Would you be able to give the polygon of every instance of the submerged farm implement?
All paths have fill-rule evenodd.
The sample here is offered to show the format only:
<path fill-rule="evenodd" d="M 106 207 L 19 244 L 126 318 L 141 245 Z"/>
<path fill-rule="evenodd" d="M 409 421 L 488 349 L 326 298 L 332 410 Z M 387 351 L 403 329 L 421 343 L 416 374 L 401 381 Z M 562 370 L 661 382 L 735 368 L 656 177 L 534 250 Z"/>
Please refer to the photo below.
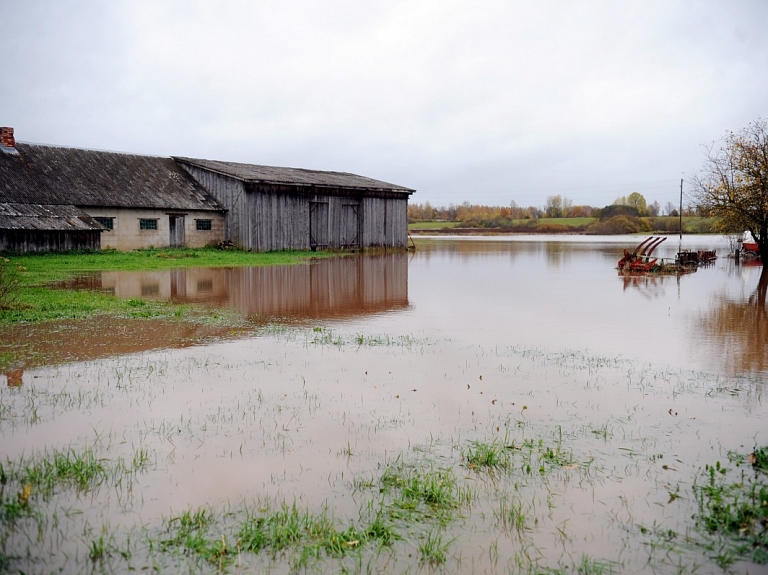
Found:
<path fill-rule="evenodd" d="M 651 236 L 643 241 L 631 252 L 624 248 L 624 255 L 618 262 L 619 273 L 637 272 L 644 273 L 648 272 L 673 274 L 694 271 L 698 266 L 708 264 L 717 258 L 715 250 L 703 250 L 693 251 L 683 250 L 677 253 L 675 260 L 653 257 L 653 252 L 668 238 Z"/>
<path fill-rule="evenodd" d="M 651 236 L 639 244 L 632 253 L 624 248 L 624 256 L 618 262 L 618 268 L 620 271 L 643 272 L 649 272 L 659 267 L 658 258 L 653 258 L 652 255 L 656 248 L 668 238 L 664 237 L 655 237 Z"/>

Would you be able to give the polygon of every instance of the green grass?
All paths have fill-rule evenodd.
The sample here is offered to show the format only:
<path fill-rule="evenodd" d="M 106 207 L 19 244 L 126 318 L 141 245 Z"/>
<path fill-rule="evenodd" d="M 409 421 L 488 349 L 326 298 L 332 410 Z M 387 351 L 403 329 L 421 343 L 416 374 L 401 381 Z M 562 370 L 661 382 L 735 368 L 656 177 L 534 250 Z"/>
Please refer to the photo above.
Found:
<path fill-rule="evenodd" d="M 47 451 L 27 457 L 22 457 L 16 460 L 6 459 L 5 463 L 0 463 L 0 521 L 10 523 L 31 515 L 48 500 L 58 493 L 68 490 L 73 490 L 79 494 L 86 493 L 104 484 L 116 486 L 122 485 L 136 473 L 146 469 L 149 465 L 149 459 L 146 451 L 142 449 L 135 450 L 131 462 L 127 463 L 121 458 L 111 460 L 97 457 L 91 448 L 77 449 L 71 448 Z"/>
<path fill-rule="evenodd" d="M 419 561 L 432 565 L 440 565 L 446 562 L 448 548 L 452 541 L 445 541 L 443 535 L 444 526 L 457 517 L 457 510 L 467 498 L 450 469 L 432 469 L 429 462 L 419 461 L 406 465 L 398 460 L 384 469 L 378 481 L 359 482 L 360 488 L 368 494 L 356 521 L 338 521 L 325 506 L 318 511 L 301 507 L 295 502 L 246 504 L 225 513 L 218 513 L 207 508 L 188 510 L 163 522 L 163 526 L 158 533 L 148 533 L 152 546 L 165 554 L 179 554 L 198 558 L 202 562 L 226 570 L 241 554 L 264 555 L 272 560 L 288 561 L 293 572 L 316 568 L 327 560 L 340 561 L 348 555 L 359 556 L 367 549 L 374 555 L 401 542 L 418 540 Z M 331 563 L 338 566 L 345 563 Z"/>
<path fill-rule="evenodd" d="M 724 465 L 718 461 L 713 465 L 707 464 L 694 483 L 693 492 L 699 509 L 695 518 L 698 529 L 705 535 L 706 545 L 718 550 L 717 561 L 722 565 L 727 565 L 741 556 L 759 564 L 768 564 L 768 476 L 766 476 L 763 458 L 768 451 L 768 447 L 762 447 L 753 453 L 753 469 L 749 469 L 749 460 L 738 454 L 729 454 L 729 463 Z M 755 456 L 759 451 L 760 459 Z"/>
<path fill-rule="evenodd" d="M 230 267 L 284 265 L 298 263 L 314 258 L 327 257 L 334 255 L 327 252 L 289 251 L 280 251 L 263 253 L 234 250 L 222 250 L 215 248 L 175 248 L 173 249 L 144 249 L 132 251 L 122 251 L 108 250 L 88 252 L 12 254 L 6 256 L 15 265 L 25 268 L 20 274 L 23 285 L 39 285 L 63 280 L 81 274 L 93 271 L 149 271 L 190 267 Z"/>
<path fill-rule="evenodd" d="M 56 289 L 55 284 L 77 276 L 99 271 L 150 271 L 186 267 L 230 267 L 283 265 L 299 263 L 312 258 L 327 257 L 333 254 L 302 251 L 288 251 L 261 253 L 221 250 L 213 248 L 194 249 L 151 249 L 122 252 L 110 250 L 82 253 L 6 255 L 18 284 L 11 305 L 0 306 L 0 325 L 61 320 L 83 320 L 98 314 L 107 314 L 130 318 L 195 318 L 195 306 L 173 304 L 166 302 L 147 302 L 140 300 L 121 300 L 113 295 L 89 290 Z"/>
<path fill-rule="evenodd" d="M 47 496 L 53 494 L 57 489 L 70 487 L 82 492 L 93 488 L 103 483 L 146 468 L 149 464 L 149 459 L 145 450 L 141 449 L 135 450 L 131 463 L 126 463 L 123 459 L 109 460 L 97 457 L 91 448 L 76 449 L 71 447 L 66 449 L 47 451 L 27 457 L 22 457 L 17 460 L 6 460 L 5 464 L 0 466 L 0 479 L 4 482 L 14 481 L 21 485 L 30 485 L 35 493 L 39 492 Z"/>
<path fill-rule="evenodd" d="M 681 535 L 672 530 L 655 526 L 651 528 L 640 526 L 641 533 L 652 537 L 651 546 L 676 552 L 679 545 L 696 547 L 703 550 L 717 565 L 726 570 L 734 563 L 740 560 L 747 560 L 760 565 L 768 565 L 768 472 L 768 446 L 762 446 L 748 456 L 732 452 L 728 454 L 728 462 L 724 464 L 719 461 L 704 466 L 695 477 L 691 489 L 691 496 L 696 504 L 697 511 L 692 517 L 694 530 L 692 534 Z"/>
<path fill-rule="evenodd" d="M 510 457 L 506 448 L 497 441 L 489 442 L 472 442 L 463 455 L 467 467 L 474 470 L 486 469 L 492 471 L 509 469 L 511 465 Z"/>
<path fill-rule="evenodd" d="M 249 515 L 242 524 L 237 535 L 241 550 L 253 553 L 268 549 L 274 556 L 279 552 L 292 547 L 301 549 L 299 555 L 319 557 L 323 553 L 327 556 L 338 557 L 362 547 L 372 542 L 377 542 L 382 545 L 390 545 L 401 537 L 394 531 L 392 526 L 384 523 L 379 513 L 369 525 L 356 526 L 352 524 L 344 529 L 338 529 L 326 510 L 316 513 L 298 509 L 295 502 L 290 506 L 284 503 L 275 511 L 265 510 Z"/>
<path fill-rule="evenodd" d="M 409 231 L 414 230 L 431 230 L 451 228 L 456 227 L 461 225 L 461 222 L 437 221 L 425 221 L 421 222 L 417 222 L 409 223 L 408 226 Z"/>
<path fill-rule="evenodd" d="M 443 539 L 443 527 L 455 517 L 462 500 L 455 476 L 448 470 L 423 469 L 420 464 L 409 466 L 399 465 L 386 467 L 378 483 L 383 499 L 372 498 L 362 507 L 359 519 L 340 526 L 325 507 L 316 512 L 299 506 L 295 503 L 247 505 L 225 514 L 218 514 L 207 508 L 189 510 L 164 521 L 160 533 L 147 535 L 154 542 L 150 545 L 164 553 L 188 555 L 199 558 L 202 562 L 223 568 L 232 565 L 239 553 L 258 555 L 264 553 L 273 560 L 288 560 L 295 571 L 306 569 L 328 559 L 340 559 L 349 554 L 358 554 L 372 545 L 375 552 L 409 539 L 418 539 L 420 561 L 433 565 L 445 564 L 447 549 L 451 542 Z M 376 483 L 366 485 L 369 494 L 375 492 Z"/>
<path fill-rule="evenodd" d="M 438 528 L 427 533 L 426 537 L 419 545 L 419 549 L 421 561 L 433 565 L 441 565 L 445 563 L 447 558 L 447 550 L 451 542 L 444 542 L 442 531 Z"/>
<path fill-rule="evenodd" d="M 328 558 L 341 558 L 350 553 L 358 553 L 367 546 L 388 547 L 403 538 L 392 523 L 386 520 L 383 513 L 378 511 L 368 523 L 361 519 L 359 523 L 340 528 L 325 508 L 316 513 L 284 502 L 272 509 L 269 505 L 260 506 L 255 510 L 248 505 L 230 514 L 238 516 L 228 526 L 224 516 L 218 516 L 208 509 L 187 510 L 178 516 L 165 520 L 162 532 L 156 536 L 148 535 L 158 540 L 155 546 L 163 552 L 188 554 L 221 568 L 232 564 L 241 552 L 256 555 L 264 553 L 274 559 L 290 556 L 293 570 L 305 568 L 313 561 L 321 561 Z"/>
<path fill-rule="evenodd" d="M 583 556 L 577 568 L 578 575 L 613 575 L 621 572 L 620 565 L 615 562 L 592 558 L 588 556 Z"/>
<path fill-rule="evenodd" d="M 403 514 L 393 510 L 393 516 L 417 518 L 427 515 L 438 514 L 444 520 L 451 520 L 456 510 L 466 498 L 457 484 L 456 477 L 450 469 L 433 469 L 427 470 L 411 468 L 398 463 L 387 467 L 381 477 L 380 482 L 382 492 L 394 493 L 394 507 L 399 510 L 408 512 Z"/>
<path fill-rule="evenodd" d="M 768 472 L 768 446 L 764 446 L 756 449 L 755 450 L 748 459 L 749 459 L 752 466 L 756 469 L 764 472 Z"/>

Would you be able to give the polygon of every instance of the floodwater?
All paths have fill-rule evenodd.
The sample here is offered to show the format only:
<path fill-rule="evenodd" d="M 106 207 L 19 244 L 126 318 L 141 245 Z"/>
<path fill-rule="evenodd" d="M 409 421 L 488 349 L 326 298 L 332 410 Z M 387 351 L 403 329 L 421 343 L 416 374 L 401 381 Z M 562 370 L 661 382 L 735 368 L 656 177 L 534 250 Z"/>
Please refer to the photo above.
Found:
<path fill-rule="evenodd" d="M 614 268 L 624 249 L 635 245 L 635 238 L 579 236 L 560 237 L 510 236 L 500 237 L 419 239 L 417 253 L 328 259 L 305 265 L 252 268 L 197 268 L 151 272 L 102 272 L 68 282 L 68 287 L 103 290 L 119 297 L 201 304 L 234 310 L 256 325 L 272 323 L 343 326 L 354 329 L 425 335 L 495 345 L 501 342 L 553 350 L 575 350 L 611 357 L 634 358 L 670 366 L 719 370 L 732 374 L 761 373 L 768 370 L 765 288 L 760 292 L 760 265 L 738 265 L 727 257 L 728 244 L 721 236 L 685 236 L 682 250 L 717 249 L 722 258 L 715 263 L 683 276 L 620 276 Z M 145 330 L 134 337 L 134 349 L 115 348 L 115 353 L 160 347 L 176 347 L 165 329 L 158 330 L 155 338 Z M 681 248 L 678 238 L 670 237 L 653 255 L 671 260 Z M 112 355 L 103 338 L 128 329 L 109 326 L 95 337 L 102 341 L 103 355 Z M 194 331 L 189 328 L 175 339 L 191 340 Z M 77 345 L 87 349 L 87 341 Z"/>
<path fill-rule="evenodd" d="M 619 572 L 722 572 L 709 554 L 692 544 L 659 546 L 649 533 L 692 533 L 696 502 L 690 490 L 703 466 L 768 443 L 768 413 L 763 394 L 768 377 L 766 283 L 759 266 L 737 265 L 725 256 L 728 244 L 719 237 L 684 238 L 685 249 L 718 249 L 717 262 L 682 276 L 622 277 L 614 269 L 623 249 L 635 246 L 635 238 L 519 237 L 418 239 L 416 253 L 337 258 L 288 267 L 101 274 L 76 280 L 77 288 L 108 290 L 127 298 L 154 298 L 228 308 L 248 318 L 256 330 L 189 347 L 189 335 L 176 341 L 162 330 L 142 329 L 129 350 L 104 345 L 81 361 L 8 373 L 0 407 L 1 455 L 11 461 L 50 450 L 89 445 L 104 459 L 131 458 L 138 447 L 147 452 L 152 465 L 134 477 L 131 489 L 102 487 L 84 501 L 78 495 L 55 504 L 78 510 L 55 521 L 69 523 L 70 538 L 10 533 L 3 540 L 5 556 L 37 554 L 41 561 L 18 560 L 17 567 L 27 572 L 78 572 L 97 525 L 114 525 L 116 541 L 126 540 L 125 530 L 158 528 L 162 520 L 205 505 L 218 510 L 270 500 L 330 511 L 342 525 L 358 521 L 366 502 L 377 498 L 380 490 L 365 491 L 393 461 L 451 470 L 475 493 L 456 519 L 439 527 L 449 542 L 444 572 L 523 573 L 560 569 L 570 572 L 587 556 Z M 485 475 L 464 465 L 466 447 L 477 441 L 518 447 L 527 443 L 568 453 L 567 463 L 550 470 L 543 455 L 538 475 L 516 459 L 509 474 Z M 357 571 L 430 572 L 434 564 L 418 560 L 419 526 L 408 526 L 407 536 L 388 553 L 365 555 Z M 498 506 L 517 500 L 525 516 L 514 530 L 498 518 Z M 141 551 L 133 550 L 133 560 L 114 558 L 109 569 L 118 572 L 142 568 Z M 288 573 L 289 561 L 257 558 L 251 565 Z M 654 255 L 672 258 L 680 246 L 672 237 Z M 754 564 L 736 562 L 735 572 L 761 572 Z M 79 346 L 97 345 L 82 335 Z"/>

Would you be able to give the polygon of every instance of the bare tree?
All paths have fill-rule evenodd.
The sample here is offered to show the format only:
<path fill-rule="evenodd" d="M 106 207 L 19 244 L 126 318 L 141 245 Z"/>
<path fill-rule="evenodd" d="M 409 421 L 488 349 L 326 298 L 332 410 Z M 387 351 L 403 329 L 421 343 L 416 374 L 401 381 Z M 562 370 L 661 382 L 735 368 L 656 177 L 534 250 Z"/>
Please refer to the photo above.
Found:
<path fill-rule="evenodd" d="M 698 208 L 712 216 L 719 231 L 725 233 L 748 230 L 759 247 L 764 268 L 768 268 L 768 121 L 759 118 L 738 133 L 730 132 L 722 141 L 707 148 L 701 173 L 693 178 L 693 194 Z"/>

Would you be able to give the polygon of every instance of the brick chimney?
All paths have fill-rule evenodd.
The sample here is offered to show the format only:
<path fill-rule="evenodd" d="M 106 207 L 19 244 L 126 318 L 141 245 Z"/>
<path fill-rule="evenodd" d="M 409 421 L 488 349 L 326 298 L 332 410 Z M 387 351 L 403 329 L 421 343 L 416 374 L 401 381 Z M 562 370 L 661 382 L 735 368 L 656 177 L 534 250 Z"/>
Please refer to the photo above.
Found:
<path fill-rule="evenodd" d="M 10 127 L 0 127 L 0 145 L 7 148 L 15 148 L 14 128 Z"/>

